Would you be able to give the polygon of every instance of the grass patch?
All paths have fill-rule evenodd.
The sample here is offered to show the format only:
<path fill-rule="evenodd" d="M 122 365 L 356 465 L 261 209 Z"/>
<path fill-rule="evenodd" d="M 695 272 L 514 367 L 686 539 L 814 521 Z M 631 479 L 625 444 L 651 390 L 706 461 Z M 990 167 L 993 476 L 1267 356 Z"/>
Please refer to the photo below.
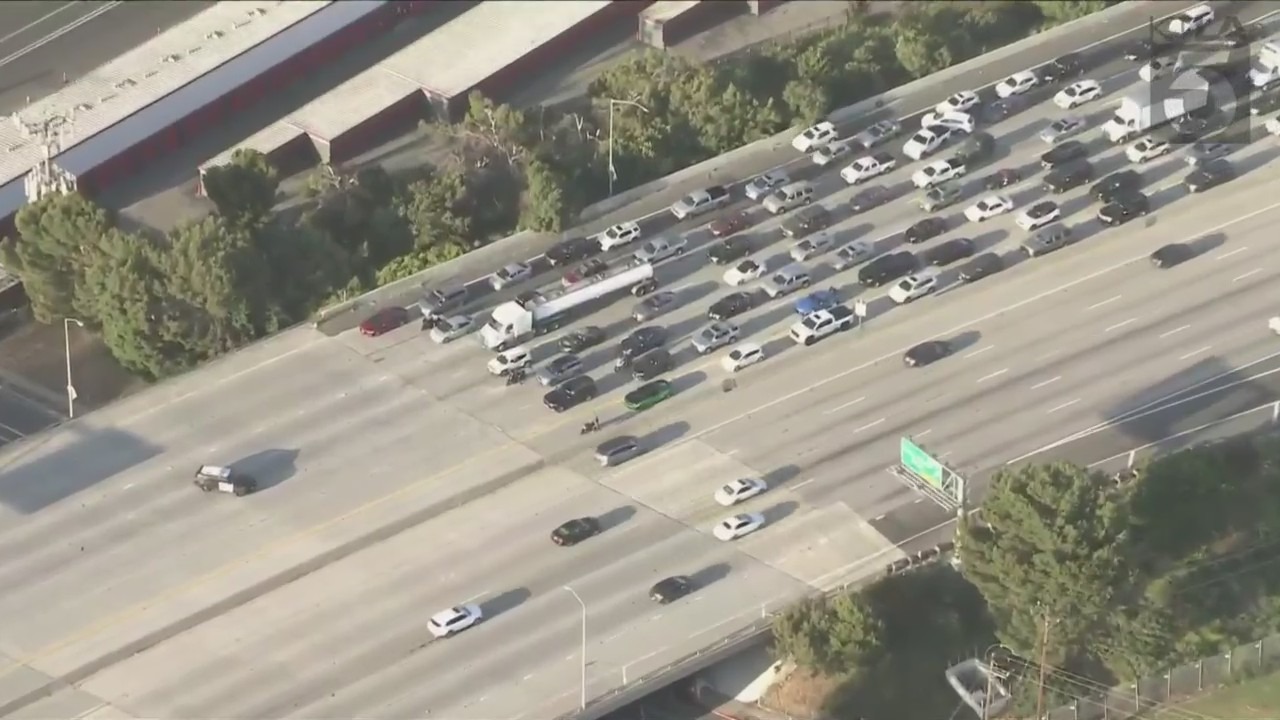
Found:
<path fill-rule="evenodd" d="M 1195 714 L 1216 718 L 1229 718 L 1233 720 L 1274 720 L 1280 717 L 1280 670 L 1235 685 L 1227 686 L 1186 702 L 1178 704 L 1176 708 L 1162 711 L 1152 715 L 1153 720 L 1175 720 Z"/>

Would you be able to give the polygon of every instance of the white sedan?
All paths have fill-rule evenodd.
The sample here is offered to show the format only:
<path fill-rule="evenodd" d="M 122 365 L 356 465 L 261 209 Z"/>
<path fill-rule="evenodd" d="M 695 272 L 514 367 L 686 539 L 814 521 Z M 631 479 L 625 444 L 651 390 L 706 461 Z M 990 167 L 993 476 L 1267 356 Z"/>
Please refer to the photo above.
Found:
<path fill-rule="evenodd" d="M 760 345 L 753 343 L 743 343 L 729 352 L 721 361 L 722 368 L 728 372 L 734 373 L 765 360 L 764 349 Z"/>
<path fill-rule="evenodd" d="M 1015 221 L 1018 227 L 1027 231 L 1031 231 L 1049 224 L 1061 218 L 1061 209 L 1054 201 L 1045 200 L 1035 204 L 1019 215 Z"/>
<path fill-rule="evenodd" d="M 935 268 L 928 268 L 915 274 L 905 277 L 891 288 L 888 294 L 889 298 L 898 304 L 905 304 L 931 293 L 938 289 L 939 271 Z"/>
<path fill-rule="evenodd" d="M 766 271 L 765 264 L 747 258 L 725 272 L 723 278 L 726 284 L 733 288 L 744 285 L 759 279 Z"/>
<path fill-rule="evenodd" d="M 767 486 L 762 480 L 754 478 L 743 478 L 731 482 L 723 486 L 715 492 L 714 499 L 718 504 L 727 507 L 746 501 L 763 493 L 767 490 Z"/>
<path fill-rule="evenodd" d="M 476 327 L 473 317 L 465 315 L 458 315 L 438 320 L 430 333 L 431 340 L 438 344 L 447 344 L 471 332 Z"/>
<path fill-rule="evenodd" d="M 934 112 L 940 115 L 953 112 L 966 112 L 980 103 L 980 99 L 977 93 L 972 91 L 962 91 L 952 95 L 935 106 Z"/>
<path fill-rule="evenodd" d="M 769 195 L 775 189 L 791 182 L 790 177 L 785 171 L 775 170 L 756 177 L 747 184 L 744 192 L 747 198 L 753 201 L 761 201 Z"/>
<path fill-rule="evenodd" d="M 610 227 L 597 236 L 602 250 L 607 251 L 630 243 L 641 237 L 641 229 L 636 222 L 623 222 Z"/>
<path fill-rule="evenodd" d="M 838 134 L 834 125 L 830 122 L 821 122 L 808 128 L 794 138 L 792 142 L 793 148 L 802 153 L 810 153 L 822 146 L 835 140 Z"/>
<path fill-rule="evenodd" d="M 923 116 L 921 124 L 923 128 L 937 128 L 941 127 L 970 134 L 975 130 L 976 122 L 972 115 L 962 112 L 952 112 L 939 114 L 930 112 Z"/>
<path fill-rule="evenodd" d="M 764 526 L 765 522 L 763 515 L 756 513 L 743 513 L 723 520 L 715 526 L 713 533 L 716 538 L 723 541 L 730 541 L 738 539 L 754 532 Z"/>
<path fill-rule="evenodd" d="M 1101 84 L 1093 80 L 1084 80 L 1072 84 L 1058 92 L 1053 99 L 1054 104 L 1063 109 L 1069 110 L 1099 98 L 1102 94 Z"/>
<path fill-rule="evenodd" d="M 443 638 L 463 631 L 477 624 L 482 620 L 483 614 L 479 606 L 472 604 L 465 604 L 440 611 L 432 616 L 428 623 L 428 628 L 432 635 L 438 638 Z"/>
<path fill-rule="evenodd" d="M 490 276 L 490 284 L 495 291 L 499 291 L 528 279 L 533 276 L 533 269 L 528 263 L 511 263 Z"/>
<path fill-rule="evenodd" d="M 1008 212 L 1013 209 L 1014 205 L 1010 199 L 1004 196 L 992 195 L 979 201 L 965 210 L 964 215 L 970 222 L 981 222 Z"/>
<path fill-rule="evenodd" d="M 927 189 L 939 184 L 953 180 L 967 174 L 967 167 L 962 163 L 954 159 L 936 161 L 914 173 L 911 178 L 915 187 L 921 189 Z"/>
<path fill-rule="evenodd" d="M 821 167 L 825 167 L 839 159 L 852 153 L 853 149 L 852 143 L 847 140 L 842 140 L 829 143 L 819 148 L 811 154 L 811 159 L 813 163 Z"/>
<path fill-rule="evenodd" d="M 1127 159 L 1135 163 L 1143 163 L 1169 153 L 1173 148 L 1169 142 L 1152 137 L 1146 137 L 1135 142 L 1126 149 L 1125 154 Z"/>
<path fill-rule="evenodd" d="M 1020 71 L 999 82 L 996 86 L 996 92 L 999 98 L 1004 99 L 1012 96 L 1024 94 L 1039 85 L 1039 79 L 1036 74 L 1030 71 Z"/>

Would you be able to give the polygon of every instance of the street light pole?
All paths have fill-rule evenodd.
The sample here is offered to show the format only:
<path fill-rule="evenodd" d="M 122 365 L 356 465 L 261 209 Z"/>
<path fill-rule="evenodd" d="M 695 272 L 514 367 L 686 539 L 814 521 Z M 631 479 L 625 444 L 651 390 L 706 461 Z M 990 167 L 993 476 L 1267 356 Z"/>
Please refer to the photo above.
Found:
<path fill-rule="evenodd" d="M 587 681 L 586 677 L 587 669 L 587 607 L 581 597 L 570 587 L 566 585 L 564 589 L 572 595 L 581 607 L 581 647 L 580 654 L 581 676 L 580 709 L 585 710 L 587 702 Z"/>
<path fill-rule="evenodd" d="M 614 183 L 616 175 L 613 158 L 613 128 L 614 110 L 616 105 L 634 106 L 647 114 L 649 110 L 638 102 L 608 98 L 609 110 L 608 133 L 609 137 L 608 142 L 608 188 L 609 196 L 612 197 L 614 190 Z"/>
<path fill-rule="evenodd" d="M 69 329 L 72 323 L 83 329 L 84 325 L 80 320 L 72 318 L 64 318 L 65 364 L 66 362 L 66 387 L 68 402 L 68 413 L 69 419 L 74 417 L 74 403 L 77 396 L 73 383 L 70 352 Z"/>

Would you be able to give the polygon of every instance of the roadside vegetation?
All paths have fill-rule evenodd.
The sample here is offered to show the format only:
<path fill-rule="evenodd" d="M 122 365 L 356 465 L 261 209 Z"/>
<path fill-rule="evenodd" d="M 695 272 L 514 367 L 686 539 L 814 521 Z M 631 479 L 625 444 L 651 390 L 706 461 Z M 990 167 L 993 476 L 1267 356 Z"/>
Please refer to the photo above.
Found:
<path fill-rule="evenodd" d="M 640 54 L 604 74 L 590 87 L 591 112 L 522 111 L 473 95 L 464 121 L 452 129 L 467 140 L 452 163 L 393 178 L 377 167 L 346 175 L 327 168 L 313 178 L 311 197 L 301 212 L 273 215 L 279 184 L 275 172 L 260 154 L 243 151 L 228 166 L 208 172 L 205 185 L 217 212 L 158 237 L 120 231 L 110 214 L 79 195 L 46 198 L 23 209 L 17 219 L 18 237 L 0 242 L 0 263 L 22 278 L 36 319 L 47 323 L 74 316 L 94 329 L 125 368 L 148 380 L 173 375 L 310 316 L 317 308 L 410 275 L 521 229 L 558 232 L 571 226 L 581 209 L 603 198 L 608 186 L 606 142 L 609 97 L 641 103 L 648 113 L 616 108 L 613 133 L 617 191 L 621 192 L 742 145 L 812 121 L 832 111 L 1112 3 L 1044 1 L 967 4 L 918 3 L 896 16 L 866 15 L 855 4 L 845 24 L 801 39 L 769 45 L 729 62 L 703 67 L 659 51 Z"/>
<path fill-rule="evenodd" d="M 786 707 L 790 713 L 817 712 L 836 717 L 946 717 L 960 702 L 944 679 L 944 669 L 967 657 L 983 657 L 996 642 L 1033 667 L 1042 656 L 1049 665 L 1108 687 L 1161 673 L 1166 668 L 1214 654 L 1280 630 L 1280 566 L 1274 561 L 1280 546 L 1280 438 L 1270 436 L 1235 438 L 1157 458 L 1126 483 L 1071 464 L 1031 465 L 998 473 L 981 511 L 957 531 L 960 572 L 942 564 L 883 579 L 857 592 L 799 605 L 775 619 L 774 646 L 780 658 L 790 658 L 801 668 L 800 681 L 825 687 L 827 693 L 807 708 Z M 1037 680 L 1034 673 L 1019 682 L 1015 671 L 1014 692 L 1022 710 L 1033 711 Z M 1049 683 L 1046 708 L 1070 703 L 1070 689 Z M 781 698 L 802 694 L 782 688 Z"/>

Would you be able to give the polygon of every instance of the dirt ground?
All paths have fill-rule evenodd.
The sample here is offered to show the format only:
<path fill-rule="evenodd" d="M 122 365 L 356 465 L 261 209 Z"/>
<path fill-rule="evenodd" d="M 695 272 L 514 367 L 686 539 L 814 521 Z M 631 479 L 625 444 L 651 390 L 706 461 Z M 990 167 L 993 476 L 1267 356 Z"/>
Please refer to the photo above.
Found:
<path fill-rule="evenodd" d="M 769 709 L 796 719 L 808 719 L 822 717 L 822 710 L 827 700 L 839 687 L 841 680 L 813 673 L 803 669 L 797 669 L 768 691 L 760 703 Z"/>
<path fill-rule="evenodd" d="M 48 392 L 57 402 L 56 407 L 61 407 L 65 393 L 66 378 L 65 347 L 66 342 L 61 324 L 51 326 L 29 321 L 21 324 L 0 340 L 0 371 L 23 378 L 29 384 Z M 103 344 L 85 330 L 72 326 L 69 333 L 73 379 L 77 392 L 77 414 L 100 407 L 146 386 L 144 382 L 132 376 L 117 363 Z"/>

